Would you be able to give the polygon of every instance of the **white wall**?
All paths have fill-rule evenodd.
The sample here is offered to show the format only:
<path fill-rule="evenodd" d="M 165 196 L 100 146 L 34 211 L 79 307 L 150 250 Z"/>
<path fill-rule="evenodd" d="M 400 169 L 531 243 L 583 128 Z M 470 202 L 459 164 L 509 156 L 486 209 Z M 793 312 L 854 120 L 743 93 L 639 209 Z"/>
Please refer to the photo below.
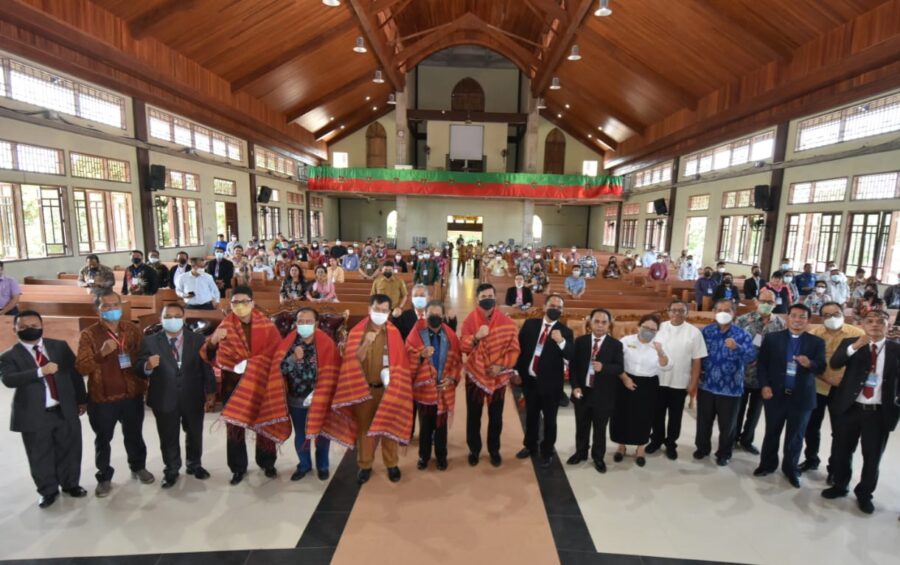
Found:
<path fill-rule="evenodd" d="M 568 247 L 574 245 L 580 248 L 588 245 L 588 224 L 589 206 L 566 206 L 560 207 L 549 205 L 536 205 L 533 212 L 542 219 L 543 225 L 543 232 L 541 240 L 542 245 L 551 245 L 555 247 Z"/>
<path fill-rule="evenodd" d="M 564 168 L 564 174 L 575 175 L 580 175 L 582 172 L 583 161 L 588 160 L 597 160 L 600 172 L 603 170 L 603 156 L 580 142 L 571 136 L 563 130 L 559 130 L 564 134 L 566 141 L 566 146 Z M 554 124 L 540 117 L 538 133 L 538 147 L 537 166 L 538 172 L 543 172 L 546 142 L 547 135 L 556 127 Z"/>
<path fill-rule="evenodd" d="M 517 112 L 517 101 L 518 69 L 488 69 L 435 66 L 425 66 L 419 65 L 417 69 L 419 80 L 418 106 L 420 109 L 447 110 L 451 109 L 451 94 L 455 85 L 462 79 L 469 77 L 478 81 L 485 93 L 485 112 Z"/>
<path fill-rule="evenodd" d="M 334 152 L 348 152 L 349 167 L 363 168 L 367 166 L 366 157 L 367 153 L 366 146 L 366 131 L 371 123 L 328 147 L 331 162 L 334 163 Z M 396 162 L 396 120 L 394 111 L 376 120 L 384 127 L 387 138 L 387 168 L 393 168 Z"/>
<path fill-rule="evenodd" d="M 434 170 L 446 170 L 446 157 L 450 150 L 450 125 L 471 125 L 484 127 L 484 154 L 487 160 L 487 172 L 506 172 L 507 164 L 502 156 L 502 152 L 507 149 L 507 138 L 508 126 L 504 123 L 482 123 L 462 124 L 458 122 L 431 121 L 427 123 L 427 145 L 430 149 L 426 168 Z"/>

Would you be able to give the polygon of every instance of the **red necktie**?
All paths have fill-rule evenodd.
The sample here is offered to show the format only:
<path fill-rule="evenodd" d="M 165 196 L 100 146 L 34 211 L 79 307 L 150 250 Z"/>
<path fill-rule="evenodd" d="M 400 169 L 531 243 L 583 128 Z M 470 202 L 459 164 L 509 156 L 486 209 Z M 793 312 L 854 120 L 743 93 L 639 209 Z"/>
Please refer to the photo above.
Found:
<path fill-rule="evenodd" d="M 877 346 L 873 343 L 871 347 L 870 354 L 870 374 L 876 373 L 877 364 L 878 350 Z M 866 385 L 863 389 L 862 393 L 865 398 L 868 399 L 872 398 L 874 394 L 874 387 Z"/>
<path fill-rule="evenodd" d="M 540 336 L 538 341 L 538 345 L 543 346 L 547 338 L 551 325 L 545 323 L 544 328 Z M 534 356 L 531 367 L 532 373 L 533 371 L 536 376 L 537 372 L 538 364 L 540 358 L 540 354 Z"/>
<path fill-rule="evenodd" d="M 50 393 L 52 399 L 58 401 L 57 386 L 55 380 L 55 375 L 43 375 L 49 389 Z M 35 353 L 35 358 L 39 367 L 43 367 L 49 363 L 49 359 L 43 354 L 39 345 L 34 345 L 33 349 Z"/>
<path fill-rule="evenodd" d="M 590 361 L 588 362 L 593 362 L 595 360 L 598 353 L 601 342 L 601 338 L 594 338 L 594 344 L 591 353 Z M 589 387 L 593 387 L 595 375 L 595 373 L 590 372 L 590 368 L 586 385 Z"/>

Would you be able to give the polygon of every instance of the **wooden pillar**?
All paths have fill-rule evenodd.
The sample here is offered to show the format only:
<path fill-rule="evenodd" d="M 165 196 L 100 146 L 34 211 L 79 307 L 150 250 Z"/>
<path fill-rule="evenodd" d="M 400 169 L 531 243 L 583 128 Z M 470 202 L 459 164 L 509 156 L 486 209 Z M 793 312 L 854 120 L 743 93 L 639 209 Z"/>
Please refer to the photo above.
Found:
<path fill-rule="evenodd" d="M 150 183 L 150 164 L 149 148 L 137 147 L 136 155 L 139 198 L 142 229 L 141 234 L 141 240 L 134 243 L 143 249 L 145 254 L 158 248 L 154 219 L 154 193 L 149 189 Z M 148 142 L 148 128 L 145 102 L 136 98 L 133 101 L 133 115 L 135 127 L 135 138 L 140 141 Z"/>
<path fill-rule="evenodd" d="M 307 185 L 305 192 L 305 215 L 304 220 L 305 231 L 304 229 L 305 236 L 305 240 L 308 244 L 312 242 L 311 231 L 311 202 L 310 193 Z"/>
<path fill-rule="evenodd" d="M 784 168 L 777 168 L 772 170 L 771 177 L 769 183 L 770 189 L 769 208 L 765 213 L 764 237 L 760 257 L 760 268 L 766 276 L 771 275 L 773 262 L 775 258 L 775 236 L 780 213 L 781 195 L 784 173 Z M 778 164 L 785 162 L 789 125 L 788 121 L 778 125 L 776 129 L 773 156 L 773 163 Z"/>
<path fill-rule="evenodd" d="M 665 239 L 665 247 L 671 257 L 676 257 L 673 249 L 671 248 L 673 236 L 675 211 L 677 195 L 676 194 L 676 185 L 678 180 L 678 176 L 680 168 L 680 157 L 673 158 L 671 186 L 669 194 L 667 210 L 668 210 L 667 227 L 667 231 Z"/>
<path fill-rule="evenodd" d="M 620 253 L 621 236 L 623 228 L 622 224 L 624 201 L 617 202 L 616 227 L 615 244 L 614 251 L 616 254 Z"/>
<path fill-rule="evenodd" d="M 252 172 L 249 175 L 250 198 L 251 218 L 251 235 L 259 236 L 258 214 L 257 197 L 258 192 L 257 181 L 257 175 Z M 248 161 L 250 170 L 255 172 L 255 146 L 253 142 L 247 141 L 248 153 Z"/>

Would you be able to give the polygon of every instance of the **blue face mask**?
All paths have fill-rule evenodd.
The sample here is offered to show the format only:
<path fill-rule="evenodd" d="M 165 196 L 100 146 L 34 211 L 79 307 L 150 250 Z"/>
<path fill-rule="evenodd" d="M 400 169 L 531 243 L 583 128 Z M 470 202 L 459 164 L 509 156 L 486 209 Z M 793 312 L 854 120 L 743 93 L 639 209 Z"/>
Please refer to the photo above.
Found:
<path fill-rule="evenodd" d="M 162 326 L 165 331 L 169 333 L 176 333 L 180 332 L 183 327 L 184 322 L 184 318 L 166 318 L 162 320 Z"/>
<path fill-rule="evenodd" d="M 427 304 L 428 299 L 425 297 L 418 296 L 412 298 L 413 307 L 420 310 L 425 308 Z"/>
<path fill-rule="evenodd" d="M 309 337 L 314 334 L 315 328 L 315 324 L 299 324 L 296 328 L 299 335 L 304 339 Z"/>
<path fill-rule="evenodd" d="M 113 322 L 117 322 L 121 320 L 122 314 L 122 308 L 106 311 L 101 312 L 101 316 L 103 320 Z"/>

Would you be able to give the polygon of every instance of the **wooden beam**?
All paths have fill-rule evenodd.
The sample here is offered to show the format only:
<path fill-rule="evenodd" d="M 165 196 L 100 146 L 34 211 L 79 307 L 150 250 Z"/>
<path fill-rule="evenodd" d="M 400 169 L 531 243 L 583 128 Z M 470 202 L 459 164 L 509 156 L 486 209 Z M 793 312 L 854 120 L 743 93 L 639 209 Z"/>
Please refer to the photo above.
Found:
<path fill-rule="evenodd" d="M 343 139 L 357 132 L 363 127 L 368 125 L 393 111 L 394 107 L 387 104 L 385 108 L 381 108 L 376 112 L 371 112 L 371 116 L 363 116 L 353 123 L 342 122 L 345 127 L 342 131 L 338 126 L 337 134 L 333 131 L 328 133 L 323 137 L 334 136 L 326 141 L 329 147 Z"/>
<path fill-rule="evenodd" d="M 760 256 L 759 265 L 762 272 L 767 274 L 772 272 L 771 267 L 776 256 L 775 239 L 780 213 L 780 196 L 785 172 L 783 168 L 772 170 L 769 184 L 770 188 L 770 203 L 774 204 L 765 213 L 765 219 L 764 236 Z M 773 153 L 773 160 L 780 163 L 785 161 L 788 140 L 789 122 L 777 125 Z"/>
<path fill-rule="evenodd" d="M 171 74 L 164 73 L 149 65 L 140 61 L 87 33 L 40 10 L 20 0 L 6 0 L 0 3 L 0 21 L 4 21 L 68 49 L 81 53 L 115 70 L 143 81 L 216 116 L 224 116 L 229 122 L 253 132 L 265 143 L 285 147 L 315 161 L 325 158 L 325 153 L 319 145 L 288 137 L 285 133 L 257 120 L 229 105 L 174 79 Z M 160 100 L 159 104 L 166 105 L 165 101 L 149 92 L 140 92 L 132 84 L 66 59 L 19 39 L 6 35 L 0 35 L 0 46 L 18 52 L 25 52 L 31 58 L 73 73 L 135 97 L 155 98 Z M 213 127 L 222 127 L 218 119 Z"/>
<path fill-rule="evenodd" d="M 541 96 L 550 83 L 551 79 L 573 41 L 578 30 L 593 4 L 595 0 L 573 0 L 574 8 L 570 9 L 570 19 L 562 32 L 551 45 L 549 52 L 545 52 L 546 58 L 538 70 L 532 82 L 532 93 L 534 97 Z"/>
<path fill-rule="evenodd" d="M 577 140 L 586 147 L 598 154 L 601 158 L 599 163 L 603 163 L 605 155 L 604 151 L 598 147 L 597 143 L 592 139 L 587 138 L 586 135 L 578 131 L 573 131 L 566 122 L 556 117 L 556 114 L 549 108 L 540 111 L 541 116 Z M 614 147 L 609 149 L 614 151 Z M 539 143 L 543 141 L 539 139 Z"/>
<path fill-rule="evenodd" d="M 340 126 L 344 125 L 346 131 L 350 125 L 358 122 L 368 116 L 370 121 L 377 119 L 373 116 L 378 116 L 377 112 L 383 111 L 387 108 L 386 113 L 393 110 L 393 106 L 379 103 L 375 104 L 365 103 L 352 112 L 332 122 L 330 122 L 324 127 L 314 132 L 315 138 L 321 140 L 336 131 L 340 131 Z M 377 106 L 379 110 L 373 110 L 372 106 Z"/>
<path fill-rule="evenodd" d="M 325 29 L 316 35 L 277 56 L 273 59 L 256 68 L 231 82 L 231 88 L 232 92 L 240 91 L 253 83 L 313 49 L 321 47 L 324 42 L 355 27 L 357 23 L 353 18 L 347 18 L 335 26 Z"/>
<path fill-rule="evenodd" d="M 370 14 L 363 5 L 363 0 L 348 0 L 360 24 L 370 46 L 381 66 L 383 72 L 395 91 L 400 92 L 405 89 L 405 77 L 395 65 L 394 54 L 388 50 L 384 36 L 374 23 Z"/>
<path fill-rule="evenodd" d="M 369 0 L 369 8 L 371 13 L 375 13 L 382 12 L 391 8 L 396 5 L 406 1 L 407 0 Z"/>
<path fill-rule="evenodd" d="M 251 233 L 255 235 L 259 234 L 258 210 L 257 195 L 258 193 L 257 178 L 256 174 L 250 174 L 249 177 L 250 202 L 251 220 Z M 255 163 L 255 153 L 256 149 L 254 143 L 248 143 L 248 155 L 250 159 L 250 163 Z M 250 237 L 246 239 L 249 241 Z"/>
<path fill-rule="evenodd" d="M 407 7 L 412 0 L 400 0 L 402 3 L 395 9 L 391 9 L 390 15 L 383 21 L 379 24 L 379 28 L 382 29 Z M 383 10 L 378 11 L 384 11 Z"/>
<path fill-rule="evenodd" d="M 325 93 L 313 100 L 309 102 L 304 101 L 296 107 L 289 110 L 285 113 L 286 121 L 291 122 L 322 106 L 334 101 L 343 96 L 372 81 L 371 75 L 366 74 L 352 80 L 333 90 Z"/>
<path fill-rule="evenodd" d="M 587 40 L 589 44 L 595 47 L 618 62 L 625 68 L 633 72 L 639 77 L 653 84 L 656 88 L 666 91 L 666 95 L 672 98 L 681 106 L 696 110 L 698 97 L 684 88 L 664 77 L 627 51 L 621 48 L 586 25 L 582 31 L 580 37 Z"/>
<path fill-rule="evenodd" d="M 559 99 L 563 101 L 574 101 L 579 102 L 586 107 L 599 109 L 635 133 L 643 135 L 646 125 L 630 112 L 619 107 L 611 107 L 610 102 L 591 96 L 588 88 L 584 87 L 579 83 L 569 83 L 560 91 L 553 91 L 545 97 L 545 101 L 549 104 Z M 594 129 L 598 124 L 593 124 Z"/>
<path fill-rule="evenodd" d="M 469 121 L 481 123 L 497 123 L 520 124 L 527 123 L 528 113 L 471 112 L 463 111 L 409 109 L 407 112 L 407 118 L 412 121 Z"/>
<path fill-rule="evenodd" d="M 165 1 L 147 11 L 128 23 L 129 32 L 134 39 L 140 39 L 148 35 L 153 28 L 159 26 L 165 19 L 179 12 L 191 10 L 199 4 L 199 0 L 165 0 Z"/>
<path fill-rule="evenodd" d="M 143 147 L 136 147 L 136 153 L 138 188 L 140 204 L 142 247 L 147 255 L 152 250 L 158 248 L 154 223 L 155 219 L 154 208 L 154 193 L 149 190 L 150 154 L 149 150 Z M 133 116 L 135 127 L 135 138 L 139 141 L 148 143 L 148 131 L 146 113 L 146 105 L 143 100 L 135 98 L 133 102 Z"/>
<path fill-rule="evenodd" d="M 556 0 L 524 0 L 526 4 L 535 8 L 547 16 L 559 20 L 562 25 L 567 25 L 569 22 L 569 14 L 567 10 L 563 8 Z"/>

